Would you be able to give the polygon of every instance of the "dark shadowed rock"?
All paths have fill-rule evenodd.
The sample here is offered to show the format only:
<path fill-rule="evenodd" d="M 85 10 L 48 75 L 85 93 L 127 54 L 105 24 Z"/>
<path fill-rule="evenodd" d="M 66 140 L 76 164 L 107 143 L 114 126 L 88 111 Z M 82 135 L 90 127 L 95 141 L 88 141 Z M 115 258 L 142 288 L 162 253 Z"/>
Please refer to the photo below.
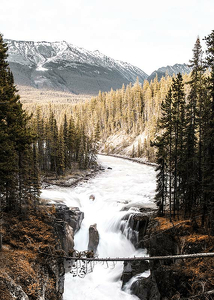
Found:
<path fill-rule="evenodd" d="M 70 208 L 63 204 L 57 204 L 59 205 L 55 205 L 56 209 L 56 214 L 58 218 L 68 223 L 73 229 L 74 233 L 76 233 L 80 228 L 82 221 L 84 217 L 84 213 L 80 211 L 78 207 L 74 207 Z"/>
<path fill-rule="evenodd" d="M 142 273 L 149 269 L 149 262 L 147 261 L 134 261 L 130 262 L 124 262 L 124 269 L 121 278 L 122 282 L 122 286 L 124 286 L 132 277 L 138 275 L 136 274 Z"/>
<path fill-rule="evenodd" d="M 146 212 L 142 213 L 130 214 L 125 215 L 123 219 L 126 222 L 122 222 L 121 225 L 120 229 L 125 236 L 131 241 L 136 248 L 143 248 L 142 245 L 142 240 L 144 236 L 145 235 L 149 220 L 149 217 Z"/>
<path fill-rule="evenodd" d="M 133 294 L 140 298 L 142 300 L 160 300 L 160 294 L 155 280 L 152 275 L 147 278 L 140 278 L 135 281 L 132 285 L 131 288 L 131 292 L 132 290 Z"/>
<path fill-rule="evenodd" d="M 90 250 L 91 252 L 91 250 L 95 253 L 96 253 L 99 242 L 99 234 L 97 229 L 97 225 L 95 224 L 94 224 L 89 227 L 89 239 L 88 250 Z"/>
<path fill-rule="evenodd" d="M 66 253 L 74 247 L 74 235 L 79 229 L 81 225 L 81 223 L 84 217 L 84 213 L 80 211 L 78 207 L 76 207 L 70 208 L 63 204 L 56 204 L 55 207 L 56 211 L 55 228 L 58 237 L 60 241 L 60 244 L 62 248 Z"/>

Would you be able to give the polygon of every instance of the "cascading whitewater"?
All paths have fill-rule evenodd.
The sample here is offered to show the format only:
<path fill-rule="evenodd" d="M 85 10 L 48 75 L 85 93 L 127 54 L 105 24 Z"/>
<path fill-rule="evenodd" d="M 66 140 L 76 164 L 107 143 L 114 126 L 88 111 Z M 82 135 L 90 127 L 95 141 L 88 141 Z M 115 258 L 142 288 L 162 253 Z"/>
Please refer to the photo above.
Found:
<path fill-rule="evenodd" d="M 131 237 L 134 233 L 129 230 L 128 225 L 131 221 L 132 215 L 138 212 L 140 207 L 154 207 L 153 199 L 155 191 L 155 172 L 153 167 L 135 163 L 122 159 L 110 157 L 100 156 L 99 163 L 106 167 L 112 167 L 86 183 L 85 182 L 73 189 L 68 188 L 44 190 L 42 196 L 47 199 L 63 201 L 69 207 L 78 206 L 85 216 L 80 229 L 75 236 L 75 249 L 79 251 L 87 250 L 89 235 L 89 226 L 96 223 L 100 238 L 97 250 L 97 254 L 100 258 L 113 257 L 122 257 L 145 256 L 147 251 L 140 249 L 136 250 L 131 241 Z M 121 276 L 123 269 L 123 263 L 115 264 L 95 264 L 93 267 L 93 272 L 89 272 L 83 279 L 78 276 L 74 277 L 74 273 L 67 273 L 65 277 L 65 285 L 64 300 L 71 300 L 69 299 L 81 300 L 85 299 L 92 300 L 120 300 L 139 299 L 135 296 L 129 294 L 129 287 L 123 291 L 121 289 Z M 89 199 L 91 194 L 95 195 L 95 201 Z M 149 272 L 139 275 L 141 276 L 148 276 Z"/>

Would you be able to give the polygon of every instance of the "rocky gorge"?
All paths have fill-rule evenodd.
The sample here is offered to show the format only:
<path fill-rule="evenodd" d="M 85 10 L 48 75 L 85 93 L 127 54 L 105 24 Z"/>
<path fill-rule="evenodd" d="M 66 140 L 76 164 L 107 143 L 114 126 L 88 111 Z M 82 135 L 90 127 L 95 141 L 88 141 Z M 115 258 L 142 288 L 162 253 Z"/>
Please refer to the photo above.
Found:
<path fill-rule="evenodd" d="M 60 191 L 62 199 L 68 197 L 67 190 L 67 183 L 50 189 L 46 187 L 43 191 L 48 191 L 53 202 L 42 200 L 39 210 L 28 217 L 23 213 L 18 216 L 4 216 L 3 233 L 3 249 L 0 253 L 0 289 L 2 300 L 18 299 L 23 300 L 55 300 L 66 299 L 64 288 L 68 289 L 68 284 L 64 285 L 65 271 L 69 271 L 63 258 L 74 246 L 74 234 L 79 233 L 82 223 L 88 218 L 84 213 L 90 209 L 92 215 L 88 223 L 87 231 L 89 238 L 85 247 L 100 254 L 100 244 L 103 244 L 103 229 L 99 223 L 99 214 L 96 213 L 96 209 L 101 207 L 101 196 L 98 192 L 101 183 L 102 193 L 105 189 L 102 181 L 100 184 L 101 177 L 95 177 L 89 185 L 87 180 L 83 181 L 83 185 L 78 187 L 69 196 L 70 202 L 60 202 L 56 191 Z M 112 204 L 107 201 L 113 198 L 105 198 L 103 211 L 107 228 L 111 224 L 114 231 L 118 228 L 122 235 L 129 239 L 136 249 L 147 249 L 149 256 L 159 256 L 205 252 L 213 252 L 213 238 L 208 232 L 204 232 L 200 226 L 200 220 L 173 220 L 173 222 L 166 218 L 161 217 L 155 207 L 151 208 L 146 203 L 130 202 L 124 198 L 120 199 L 114 188 L 110 187 L 113 197 L 116 198 L 120 209 L 116 215 L 109 219 L 111 212 L 106 209 Z M 137 261 L 124 263 L 122 274 L 120 277 L 122 281 L 122 289 L 127 291 L 127 285 L 132 294 L 143 300 L 212 299 L 214 287 L 213 277 L 214 259 L 210 258 L 200 259 L 201 258 L 190 259 L 162 260 L 150 262 L 146 261 Z M 110 180 L 114 171 L 118 178 L 118 169 L 124 170 L 123 165 L 119 163 L 119 167 L 108 165 L 102 175 L 104 182 Z M 138 174 L 143 166 L 128 161 L 126 167 L 137 168 L 134 172 Z M 82 204 L 87 206 L 78 207 L 74 204 L 76 200 L 83 192 L 84 196 Z M 125 186 L 130 182 L 129 171 L 123 179 Z M 108 236 L 106 248 L 112 245 L 111 236 Z M 121 236 L 118 246 L 122 250 L 123 240 Z M 93 201 L 88 198 L 92 193 L 97 195 Z M 132 187 L 131 194 L 132 198 L 135 191 Z M 130 213 L 130 208 L 134 205 L 135 209 Z M 115 285 L 111 279 L 109 287 Z M 150 175 L 146 169 L 146 178 Z M 147 272 L 148 276 L 143 276 L 143 272 Z M 80 286 L 84 284 L 80 278 Z M 152 167 L 146 166 L 150 171 Z M 117 244 L 116 239 L 112 244 Z M 87 175 L 84 179 L 90 179 Z M 69 300 L 73 298 L 69 294 Z M 93 186 L 95 180 L 95 191 Z M 141 188 L 143 183 L 139 182 Z M 142 200 L 142 191 L 140 197 Z"/>
<path fill-rule="evenodd" d="M 6 300 L 15 299 L 20 300 L 36 299 L 54 300 L 52 299 L 60 300 L 63 298 L 64 286 L 64 280 L 65 268 L 63 256 L 71 249 L 73 249 L 74 242 L 73 241 L 74 234 L 79 228 L 84 214 L 80 212 L 78 208 L 68 208 L 67 206 L 58 204 L 59 205 L 44 205 L 39 207 L 39 211 L 35 212 L 31 212 L 28 216 L 24 214 L 13 216 L 5 214 L 3 228 L 3 248 L 0 254 L 0 290 L 1 300 Z"/>
<path fill-rule="evenodd" d="M 187 299 L 213 299 L 214 295 L 214 258 L 209 258 L 180 259 L 162 260 L 154 261 L 132 262 L 124 264 L 124 270 L 121 278 L 124 286 L 129 283 L 131 292 L 142 300 L 164 300 Z M 150 216 L 142 214 L 133 217 L 132 228 L 136 232 L 136 219 L 137 219 L 139 231 L 138 230 L 139 242 L 135 244 L 138 247 L 143 247 L 147 249 L 150 256 L 169 256 L 181 254 L 203 253 L 213 251 L 214 237 L 205 233 L 199 226 L 200 223 L 198 219 L 198 225 L 191 220 L 175 220 L 170 222 L 169 219 L 158 216 L 157 212 L 153 212 Z M 145 278 L 140 274 L 150 268 L 150 276 Z M 136 279 L 131 282 L 127 283 L 134 275 Z"/>

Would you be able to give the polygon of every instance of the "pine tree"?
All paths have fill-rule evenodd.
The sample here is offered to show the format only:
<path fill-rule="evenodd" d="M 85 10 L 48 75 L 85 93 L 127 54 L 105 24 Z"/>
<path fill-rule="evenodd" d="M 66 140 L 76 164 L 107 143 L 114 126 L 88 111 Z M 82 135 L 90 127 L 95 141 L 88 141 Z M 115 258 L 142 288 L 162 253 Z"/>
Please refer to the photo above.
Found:
<path fill-rule="evenodd" d="M 186 106 L 186 118 L 185 141 L 185 157 L 186 165 L 184 181 L 185 183 L 185 190 L 184 197 L 185 213 L 194 215 L 194 210 L 198 204 L 200 204 L 202 185 L 202 163 L 201 159 L 202 155 L 201 142 L 202 137 L 201 132 L 202 128 L 202 122 L 201 117 L 203 101 L 204 77 L 204 67 L 202 57 L 203 54 L 199 38 L 197 38 L 196 42 L 193 49 L 193 57 L 190 61 L 190 66 L 192 69 L 191 75 L 191 79 L 188 83 L 190 87 L 190 91 L 188 97 L 188 102 Z"/>
<path fill-rule="evenodd" d="M 165 99 L 161 105 L 162 112 L 162 116 L 159 122 L 159 127 L 160 133 L 156 141 L 152 145 L 157 147 L 158 150 L 156 155 L 158 167 L 157 168 L 157 179 L 156 196 L 156 200 L 159 205 L 162 214 L 167 204 L 169 205 L 170 220 L 171 219 L 172 209 L 172 168 L 173 154 L 172 156 L 173 148 L 173 127 L 172 118 L 173 100 L 172 91 L 170 87 L 167 95 Z"/>
<path fill-rule="evenodd" d="M 65 144 L 65 127 L 63 126 L 61 126 L 58 137 L 58 141 L 57 156 L 57 169 L 56 171 L 58 176 L 60 176 L 64 174 L 65 170 L 65 163 L 68 161 L 65 161 L 65 157 L 67 160 L 68 155 L 67 154 L 67 148 Z"/>
<path fill-rule="evenodd" d="M 185 164 L 183 150 L 184 152 L 184 139 L 183 134 L 185 126 L 185 101 L 184 86 L 182 76 L 179 72 L 175 79 L 173 77 L 172 89 L 173 105 L 172 109 L 173 143 L 172 143 L 174 147 L 172 152 L 173 160 L 173 203 L 174 217 L 179 211 L 179 202 L 183 195 L 184 191 L 184 180 L 183 180 Z"/>
<path fill-rule="evenodd" d="M 210 75 L 208 78 L 208 83 L 207 87 L 208 91 L 208 97 L 206 103 L 205 113 L 206 113 L 205 117 L 207 121 L 204 126 L 204 165 L 203 192 L 204 198 L 203 196 L 204 208 L 204 216 L 209 210 L 211 214 L 210 217 L 211 223 L 214 224 L 213 220 L 214 216 L 214 156 L 214 30 L 212 30 L 211 34 L 204 38 L 207 46 L 206 57 L 207 66 L 210 68 Z"/>
<path fill-rule="evenodd" d="M 68 159 L 69 161 L 68 166 L 70 169 L 72 165 L 72 161 L 75 161 L 77 149 L 76 144 L 76 140 L 77 136 L 76 135 L 76 131 L 74 121 L 72 115 L 69 121 L 68 132 L 68 139 L 67 143 L 68 151 Z"/>
<path fill-rule="evenodd" d="M 32 153 L 32 145 L 34 137 L 28 126 L 28 123 L 30 118 L 22 108 L 22 104 L 20 102 L 20 97 L 16 94 L 17 92 L 14 82 L 12 73 L 6 60 L 7 58 L 7 47 L 3 40 L 2 36 L 0 34 L 0 192 L 1 204 L 8 210 L 18 209 L 21 210 L 22 206 L 26 204 L 29 198 L 32 183 L 31 178 L 28 178 L 29 170 L 32 166 L 30 163 L 30 156 Z"/>
<path fill-rule="evenodd" d="M 63 144 L 64 154 L 64 167 L 65 169 L 70 168 L 69 157 L 69 144 L 68 127 L 67 116 L 65 113 L 63 123 L 63 129 L 61 129 L 63 137 L 63 142 L 62 140 L 61 143 L 62 145 L 62 141 L 64 145 Z"/>

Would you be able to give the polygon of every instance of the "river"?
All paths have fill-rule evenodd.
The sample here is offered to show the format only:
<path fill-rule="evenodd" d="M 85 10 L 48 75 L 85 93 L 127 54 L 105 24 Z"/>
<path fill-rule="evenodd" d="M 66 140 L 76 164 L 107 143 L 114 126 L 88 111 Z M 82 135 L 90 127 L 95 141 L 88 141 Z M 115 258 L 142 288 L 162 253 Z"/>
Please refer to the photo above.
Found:
<path fill-rule="evenodd" d="M 43 190 L 42 197 L 54 201 L 60 201 L 71 207 L 78 207 L 83 211 L 85 216 L 80 229 L 75 236 L 75 244 L 74 248 L 79 251 L 86 250 L 88 245 L 88 232 L 89 226 L 96 223 L 100 238 L 97 252 L 99 257 L 122 257 L 147 256 L 145 249 L 136 250 L 130 241 L 120 230 L 121 223 L 125 221 L 121 220 L 125 215 L 135 213 L 139 211 L 139 207 L 156 207 L 153 201 L 155 192 L 155 171 L 154 167 L 118 158 L 106 156 L 98 156 L 98 161 L 106 170 L 88 181 L 84 182 L 73 188 L 55 188 Z M 123 263 L 118 263 L 114 265 L 99 264 L 95 265 L 92 272 L 81 278 L 70 273 L 66 273 L 65 280 L 65 285 L 64 300 L 127 300 L 140 299 L 135 296 L 130 294 L 128 287 L 122 291 L 120 278 L 123 270 Z M 93 201 L 88 198 L 93 194 L 96 199 Z M 148 271 L 140 276 L 149 276 Z"/>

